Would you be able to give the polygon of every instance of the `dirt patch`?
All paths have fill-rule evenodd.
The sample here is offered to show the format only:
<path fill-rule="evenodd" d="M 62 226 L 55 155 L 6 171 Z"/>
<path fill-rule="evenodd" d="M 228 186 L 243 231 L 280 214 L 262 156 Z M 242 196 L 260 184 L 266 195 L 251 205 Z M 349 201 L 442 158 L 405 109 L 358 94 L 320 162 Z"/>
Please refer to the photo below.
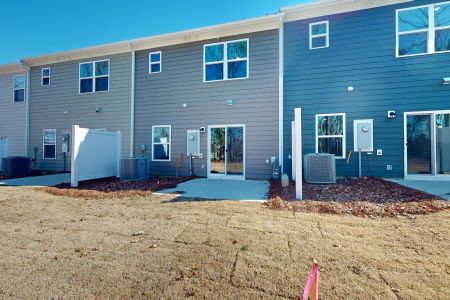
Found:
<path fill-rule="evenodd" d="M 124 181 L 114 177 L 79 182 L 79 188 L 71 188 L 70 184 L 66 183 L 57 185 L 53 187 L 38 188 L 48 193 L 58 196 L 64 196 L 78 198 L 103 199 L 110 198 L 120 198 L 129 197 L 144 196 L 156 191 L 175 187 L 180 183 L 193 179 L 192 177 L 173 177 L 155 176 L 146 180 L 138 181 Z"/>
<path fill-rule="evenodd" d="M 377 178 L 365 178 L 361 179 L 353 178 L 338 179 L 337 184 L 331 185 L 319 185 L 303 184 L 303 191 L 304 201 L 299 202 L 295 200 L 295 182 L 291 182 L 289 186 L 284 189 L 279 181 L 271 181 L 270 184 L 268 207 L 274 209 L 287 209 L 298 212 L 310 212 L 336 214 L 344 214 L 364 217 L 395 216 L 406 216 L 433 213 L 450 208 L 450 201 L 442 201 L 441 198 L 394 183 Z"/>
<path fill-rule="evenodd" d="M 177 196 L 156 196 L 95 200 L 55 196 L 28 188 L 16 187 L 0 187 L 0 299 L 186 299 L 298 299 L 303 290 L 314 258 L 318 261 L 321 272 L 320 285 L 320 299 L 447 299 L 450 292 L 450 262 L 445 254 L 450 247 L 450 211 L 408 218 L 380 218 L 374 219 L 337 215 L 268 210 L 259 203 L 232 201 L 203 201 L 169 202 Z"/>

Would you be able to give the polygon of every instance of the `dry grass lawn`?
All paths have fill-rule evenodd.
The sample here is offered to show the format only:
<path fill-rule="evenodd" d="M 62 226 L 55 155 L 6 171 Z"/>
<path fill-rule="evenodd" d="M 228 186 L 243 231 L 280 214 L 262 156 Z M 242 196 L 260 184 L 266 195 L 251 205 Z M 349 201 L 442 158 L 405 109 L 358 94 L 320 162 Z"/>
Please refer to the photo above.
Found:
<path fill-rule="evenodd" d="M 74 299 L 109 298 L 118 299 L 163 298 L 170 299 L 187 297 L 225 299 L 252 298 L 281 298 L 297 299 L 302 292 L 313 258 L 318 260 L 322 270 L 320 286 L 321 299 L 448 299 L 450 294 L 450 211 L 410 218 L 381 218 L 377 219 L 269 210 L 259 203 L 229 202 L 165 202 L 171 198 L 150 196 L 132 199 L 88 200 L 54 196 L 43 192 L 24 188 L 2 187 L 0 193 L 0 299 Z M 142 230 L 142 235 L 132 236 Z"/>

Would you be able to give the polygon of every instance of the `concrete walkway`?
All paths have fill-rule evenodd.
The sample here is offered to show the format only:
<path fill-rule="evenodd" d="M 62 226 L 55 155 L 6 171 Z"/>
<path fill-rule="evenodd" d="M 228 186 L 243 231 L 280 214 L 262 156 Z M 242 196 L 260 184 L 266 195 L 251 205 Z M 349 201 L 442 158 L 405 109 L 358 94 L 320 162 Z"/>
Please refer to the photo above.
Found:
<path fill-rule="evenodd" d="M 159 191 L 158 194 L 180 194 L 180 197 L 191 198 L 197 198 L 219 200 L 235 200 L 258 201 L 263 201 L 267 200 L 267 196 L 269 185 L 268 181 L 237 180 L 215 179 L 195 179 L 180 184 L 175 188 Z"/>
<path fill-rule="evenodd" d="M 51 186 L 63 183 L 70 183 L 70 173 L 64 173 L 62 174 L 58 174 L 38 176 L 29 177 L 13 179 L 4 180 L 0 180 L 0 186 L 37 186 Z"/>
<path fill-rule="evenodd" d="M 425 192 L 432 195 L 438 196 L 447 200 L 450 200 L 450 182 L 446 181 L 441 181 L 435 180 L 437 181 L 425 180 L 416 180 L 394 179 L 389 180 L 391 181 L 400 184 L 404 186 L 408 187 Z"/>

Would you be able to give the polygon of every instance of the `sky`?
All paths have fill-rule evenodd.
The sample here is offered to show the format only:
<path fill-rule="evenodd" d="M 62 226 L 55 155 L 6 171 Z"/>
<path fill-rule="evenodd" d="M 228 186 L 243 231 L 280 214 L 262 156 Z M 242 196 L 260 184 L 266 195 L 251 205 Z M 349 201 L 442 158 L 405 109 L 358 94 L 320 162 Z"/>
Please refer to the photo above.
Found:
<path fill-rule="evenodd" d="M 311 0 L 165 0 L 17 0 L 0 0 L 0 7 L 1 14 L 0 21 L 0 64 L 16 62 L 23 58 L 44 55 L 62 51 L 167 33 L 213 25 L 261 16 L 276 12 L 281 7 L 310 2 Z"/>

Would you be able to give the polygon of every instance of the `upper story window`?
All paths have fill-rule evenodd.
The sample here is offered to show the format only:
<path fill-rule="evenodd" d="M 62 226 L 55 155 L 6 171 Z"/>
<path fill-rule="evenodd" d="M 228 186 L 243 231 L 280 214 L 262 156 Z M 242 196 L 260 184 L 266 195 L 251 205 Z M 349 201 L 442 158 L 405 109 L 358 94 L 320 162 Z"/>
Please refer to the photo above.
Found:
<path fill-rule="evenodd" d="M 50 84 L 50 68 L 42 68 L 41 73 L 41 85 L 44 86 L 49 86 Z"/>
<path fill-rule="evenodd" d="M 84 63 L 80 63 L 79 68 L 79 93 L 85 93 L 100 92 L 109 91 L 109 60 L 103 60 L 97 61 Z"/>
<path fill-rule="evenodd" d="M 226 42 L 204 45 L 204 82 L 227 80 L 244 79 L 249 77 L 249 53 L 248 49 L 249 41 L 247 38 L 242 40 L 230 41 Z"/>
<path fill-rule="evenodd" d="M 344 159 L 346 156 L 346 141 L 345 114 L 341 113 L 337 114 L 320 114 L 316 115 L 316 153 L 327 153 L 334 154 L 336 158 L 340 159 Z"/>
<path fill-rule="evenodd" d="M 324 22 L 311 23 L 309 26 L 310 33 L 309 36 L 309 41 L 310 49 L 316 49 L 325 48 L 329 47 L 329 21 L 322 21 Z"/>
<path fill-rule="evenodd" d="M 446 2 L 398 10 L 397 11 L 397 37 L 396 54 L 398 57 L 445 52 L 450 51 L 450 2 Z"/>
<path fill-rule="evenodd" d="M 161 73 L 162 69 L 162 53 L 160 50 L 159 52 L 155 52 L 149 53 L 149 72 L 150 74 L 157 73 Z"/>
<path fill-rule="evenodd" d="M 13 90 L 13 101 L 16 102 L 24 102 L 25 100 L 25 93 L 26 79 L 25 75 L 16 75 L 15 77 L 14 75 Z"/>

